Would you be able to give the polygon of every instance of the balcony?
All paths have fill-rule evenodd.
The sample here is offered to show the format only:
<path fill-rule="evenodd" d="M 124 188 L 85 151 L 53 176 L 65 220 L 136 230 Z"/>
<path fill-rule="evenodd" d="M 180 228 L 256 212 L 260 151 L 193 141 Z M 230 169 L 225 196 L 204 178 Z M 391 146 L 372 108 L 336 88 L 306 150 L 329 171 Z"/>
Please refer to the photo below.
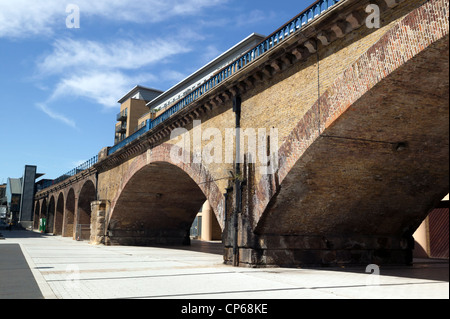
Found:
<path fill-rule="evenodd" d="M 126 133 L 127 129 L 127 127 L 126 123 L 122 123 L 124 124 L 117 125 L 116 128 L 116 133 L 117 133 L 121 134 Z"/>
<path fill-rule="evenodd" d="M 116 134 L 114 142 L 114 146 L 115 145 L 119 143 L 125 139 L 126 138 L 125 134 Z"/>
<path fill-rule="evenodd" d="M 138 125 L 138 126 L 135 131 L 137 131 L 141 129 L 147 125 L 147 121 L 148 120 L 144 121 Z"/>
<path fill-rule="evenodd" d="M 126 109 L 121 112 L 117 114 L 117 121 L 120 121 L 121 122 L 126 120 L 128 115 L 128 109 Z"/>

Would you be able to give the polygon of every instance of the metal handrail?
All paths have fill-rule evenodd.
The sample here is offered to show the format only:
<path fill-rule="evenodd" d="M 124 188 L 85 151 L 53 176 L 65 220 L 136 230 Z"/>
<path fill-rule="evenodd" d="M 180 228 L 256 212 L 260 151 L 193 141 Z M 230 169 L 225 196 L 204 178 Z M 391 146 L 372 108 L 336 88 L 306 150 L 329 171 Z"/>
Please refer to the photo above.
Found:
<path fill-rule="evenodd" d="M 117 121 L 120 121 L 121 118 L 126 118 L 128 115 L 128 108 L 126 108 L 126 109 L 117 114 Z"/>
<path fill-rule="evenodd" d="M 125 122 L 119 125 L 116 125 L 116 133 L 126 132 L 127 128 L 127 123 Z"/>
<path fill-rule="evenodd" d="M 88 231 L 88 235 L 90 233 L 91 229 L 91 224 L 77 224 L 76 227 L 76 235 L 75 237 L 77 241 L 79 241 L 83 240 L 83 230 L 86 231 Z"/>
<path fill-rule="evenodd" d="M 318 0 L 273 33 L 267 37 L 260 43 L 220 70 L 198 87 L 192 91 L 163 113 L 153 120 L 147 120 L 144 126 L 137 130 L 136 132 L 112 147 L 108 151 L 108 155 L 111 155 L 168 119 L 182 109 L 196 100 L 204 94 L 212 89 L 266 52 L 277 46 L 305 25 L 342 0 Z M 85 170 L 90 168 L 98 162 L 98 155 L 94 157 L 63 175 L 54 180 L 43 184 L 42 190 L 57 184 Z M 116 115 L 118 116 L 127 116 L 128 108 Z"/>
<path fill-rule="evenodd" d="M 146 125 L 135 133 L 108 150 L 108 155 L 111 155 L 149 130 L 154 128 L 196 100 L 204 94 L 212 89 L 247 65 L 252 62 L 265 53 L 277 46 L 305 25 L 342 0 L 318 0 L 266 38 L 256 46 L 223 68 L 197 88 L 182 98 L 175 104 L 153 120 L 147 120 Z"/>
<path fill-rule="evenodd" d="M 50 181 L 45 182 L 42 186 L 41 191 L 52 186 L 62 182 L 71 177 L 76 175 L 77 174 L 90 168 L 98 162 L 98 154 L 87 161 L 66 173 L 58 177 L 57 179 Z"/>
<path fill-rule="evenodd" d="M 145 126 L 144 126 L 133 134 L 121 141 L 117 144 L 112 147 L 108 150 L 108 155 L 110 155 L 116 152 L 139 137 L 148 131 L 150 122 L 148 119 Z"/>

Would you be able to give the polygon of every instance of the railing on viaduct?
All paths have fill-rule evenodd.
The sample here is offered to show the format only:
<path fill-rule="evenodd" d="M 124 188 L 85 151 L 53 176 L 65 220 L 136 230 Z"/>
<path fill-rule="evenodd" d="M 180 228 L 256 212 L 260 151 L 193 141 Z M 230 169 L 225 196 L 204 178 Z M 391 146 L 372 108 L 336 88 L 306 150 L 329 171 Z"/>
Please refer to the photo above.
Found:
<path fill-rule="evenodd" d="M 155 128 L 206 93 L 217 86 L 222 82 L 270 50 L 283 42 L 311 21 L 323 13 L 342 0 L 318 0 L 276 31 L 264 39 L 263 41 L 234 61 L 227 65 L 197 88 L 191 92 L 153 120 L 147 120 L 146 125 L 141 128 L 127 138 L 112 147 L 108 151 L 108 155 L 112 155 L 150 130 Z M 99 156 L 95 156 L 86 162 L 54 180 L 44 184 L 41 190 L 50 187 L 63 181 L 96 164 Z"/>
<path fill-rule="evenodd" d="M 98 154 L 87 161 L 66 173 L 58 177 L 57 179 L 53 180 L 46 181 L 42 183 L 41 187 L 38 191 L 45 189 L 62 182 L 75 175 L 90 168 L 98 162 Z"/>

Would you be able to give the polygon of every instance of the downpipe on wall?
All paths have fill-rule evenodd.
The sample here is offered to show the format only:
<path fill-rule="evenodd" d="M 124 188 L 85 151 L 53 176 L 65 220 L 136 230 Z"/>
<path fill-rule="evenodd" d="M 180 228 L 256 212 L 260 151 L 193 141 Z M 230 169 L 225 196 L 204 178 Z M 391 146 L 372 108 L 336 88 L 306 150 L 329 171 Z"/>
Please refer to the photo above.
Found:
<path fill-rule="evenodd" d="M 236 149 L 235 166 L 235 172 L 234 176 L 236 196 L 235 197 L 235 207 L 233 215 L 233 266 L 238 267 L 239 265 L 238 237 L 238 218 L 241 213 L 242 209 L 242 184 L 241 179 L 240 154 L 241 149 L 240 140 L 240 129 L 241 107 L 241 98 L 238 93 L 233 99 L 233 111 L 235 114 L 236 123 L 235 124 L 236 133 L 235 135 L 236 141 L 235 145 Z"/>

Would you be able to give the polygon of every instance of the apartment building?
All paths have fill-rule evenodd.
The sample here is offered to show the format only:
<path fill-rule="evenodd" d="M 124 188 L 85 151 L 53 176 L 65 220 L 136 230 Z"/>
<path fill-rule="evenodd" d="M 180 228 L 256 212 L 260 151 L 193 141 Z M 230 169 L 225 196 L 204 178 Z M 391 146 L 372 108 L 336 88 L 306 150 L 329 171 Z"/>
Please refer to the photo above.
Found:
<path fill-rule="evenodd" d="M 147 104 L 158 96 L 163 93 L 162 91 L 138 85 L 134 88 L 118 101 L 121 105 L 120 113 L 117 114 L 117 121 L 115 129 L 115 145 L 134 133 L 138 127 L 138 119 L 144 114 L 148 112 Z"/>
<path fill-rule="evenodd" d="M 195 89 L 204 83 L 224 67 L 237 59 L 264 40 L 265 36 L 255 33 L 253 33 L 243 40 L 195 72 L 166 91 L 165 92 L 154 89 L 144 87 L 139 85 L 134 88 L 118 101 L 121 105 L 120 113 L 117 116 L 117 121 L 115 129 L 115 145 L 131 135 L 138 130 L 145 126 L 146 122 L 157 117 Z"/>

